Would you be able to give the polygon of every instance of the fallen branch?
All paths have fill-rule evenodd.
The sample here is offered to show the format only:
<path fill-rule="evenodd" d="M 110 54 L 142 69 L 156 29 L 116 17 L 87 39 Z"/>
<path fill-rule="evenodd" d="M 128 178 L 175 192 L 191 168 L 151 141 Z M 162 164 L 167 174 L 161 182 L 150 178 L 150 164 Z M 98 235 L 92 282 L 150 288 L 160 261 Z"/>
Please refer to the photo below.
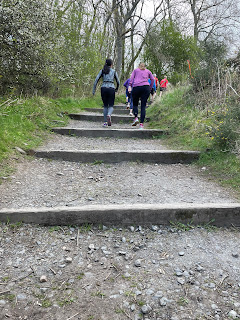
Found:
<path fill-rule="evenodd" d="M 231 85 L 227 84 L 227 86 L 231 88 L 238 97 L 240 97 L 240 96 L 236 91 Z"/>
<path fill-rule="evenodd" d="M 78 311 L 78 313 L 74 315 L 67 319 L 67 320 L 71 320 L 72 319 L 80 313 Z"/>
<path fill-rule="evenodd" d="M 9 290 L 5 290 L 7 291 L 0 292 L 0 296 L 1 295 L 5 294 L 11 291 Z"/>

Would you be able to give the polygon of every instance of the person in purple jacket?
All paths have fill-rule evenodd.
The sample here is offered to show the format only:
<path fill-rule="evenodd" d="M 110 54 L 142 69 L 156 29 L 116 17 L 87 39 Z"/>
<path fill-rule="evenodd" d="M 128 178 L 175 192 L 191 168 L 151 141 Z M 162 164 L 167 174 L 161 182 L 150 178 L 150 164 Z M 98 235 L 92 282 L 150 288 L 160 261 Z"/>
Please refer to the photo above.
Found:
<path fill-rule="evenodd" d="M 128 110 L 130 107 L 130 111 L 129 115 L 132 116 L 133 116 L 133 106 L 132 97 L 132 93 L 128 91 L 129 84 L 130 80 L 130 78 L 126 80 L 123 85 L 126 89 L 126 96 L 128 100 L 127 101 L 127 108 Z"/>
<path fill-rule="evenodd" d="M 152 74 L 146 67 L 144 63 L 140 63 L 138 68 L 133 71 L 130 80 L 128 89 L 130 93 L 131 92 L 132 92 L 133 104 L 133 111 L 135 118 L 132 124 L 132 126 L 136 126 L 139 122 L 138 115 L 138 107 L 139 99 L 141 99 L 141 106 L 140 129 L 143 129 L 143 124 L 145 119 L 146 109 L 146 104 L 152 88 L 154 84 L 154 78 Z M 150 79 L 150 83 L 149 85 L 148 79 Z"/>

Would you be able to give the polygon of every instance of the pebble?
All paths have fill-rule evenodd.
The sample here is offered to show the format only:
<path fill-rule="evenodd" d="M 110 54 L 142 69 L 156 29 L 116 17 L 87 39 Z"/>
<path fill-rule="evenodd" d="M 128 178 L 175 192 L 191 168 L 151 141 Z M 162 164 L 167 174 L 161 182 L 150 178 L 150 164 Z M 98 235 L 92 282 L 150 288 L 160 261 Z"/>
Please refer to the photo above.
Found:
<path fill-rule="evenodd" d="M 137 267 L 141 267 L 141 260 L 139 259 L 137 259 L 134 263 L 135 266 Z"/>
<path fill-rule="evenodd" d="M 72 258 L 70 257 L 66 257 L 65 261 L 67 262 L 65 263 L 72 263 Z"/>
<path fill-rule="evenodd" d="M 238 258 L 239 256 L 239 254 L 234 252 L 233 254 L 232 252 L 232 256 L 235 258 Z"/>
<path fill-rule="evenodd" d="M 177 281 L 179 284 L 183 285 L 185 282 L 184 278 L 178 278 Z"/>
<path fill-rule="evenodd" d="M 182 251 L 177 254 L 180 256 L 184 256 L 185 252 Z"/>
<path fill-rule="evenodd" d="M 151 311 L 151 307 L 148 305 L 143 305 L 141 309 L 141 312 L 144 314 L 146 314 L 150 312 Z"/>
<path fill-rule="evenodd" d="M 233 310 L 231 310 L 228 314 L 228 316 L 234 319 L 238 318 L 237 317 L 237 312 Z"/>
<path fill-rule="evenodd" d="M 133 232 L 135 231 L 135 228 L 132 226 L 130 226 L 130 231 Z"/>
<path fill-rule="evenodd" d="M 40 278 L 40 282 L 42 283 L 47 282 L 47 276 L 46 275 L 42 275 Z"/>

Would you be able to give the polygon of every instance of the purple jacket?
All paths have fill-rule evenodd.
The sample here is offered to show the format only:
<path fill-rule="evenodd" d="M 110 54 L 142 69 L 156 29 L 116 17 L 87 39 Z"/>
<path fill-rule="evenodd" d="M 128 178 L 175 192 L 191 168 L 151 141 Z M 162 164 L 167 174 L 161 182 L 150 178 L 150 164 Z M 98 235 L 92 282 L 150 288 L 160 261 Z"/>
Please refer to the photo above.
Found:
<path fill-rule="evenodd" d="M 127 90 L 129 85 L 130 79 L 130 78 L 126 80 L 123 85 L 124 86 L 125 86 Z"/>
<path fill-rule="evenodd" d="M 154 78 L 152 74 L 148 69 L 142 70 L 138 68 L 137 67 L 132 73 L 129 84 L 132 87 L 144 86 L 149 85 L 148 79 L 149 79 L 151 80 L 150 87 L 151 90 L 154 84 Z"/>

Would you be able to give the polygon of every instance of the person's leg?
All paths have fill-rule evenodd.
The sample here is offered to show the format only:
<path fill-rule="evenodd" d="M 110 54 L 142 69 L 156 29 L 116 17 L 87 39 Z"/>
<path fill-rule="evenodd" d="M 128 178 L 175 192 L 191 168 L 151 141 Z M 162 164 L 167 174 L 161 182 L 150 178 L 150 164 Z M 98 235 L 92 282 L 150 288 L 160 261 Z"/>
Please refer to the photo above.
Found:
<path fill-rule="evenodd" d="M 132 93 L 130 93 L 130 115 L 133 116 L 133 104 Z"/>
<path fill-rule="evenodd" d="M 144 86 L 142 87 L 141 96 L 141 113 L 140 124 L 143 124 L 145 119 L 146 109 L 146 105 L 148 98 L 150 94 L 150 87 L 148 86 Z"/>
<path fill-rule="evenodd" d="M 106 89 L 108 89 L 103 87 L 101 89 L 101 96 L 103 103 L 104 106 L 103 111 L 104 120 L 104 124 L 107 125 L 107 119 L 108 105 L 108 101 Z"/>
<path fill-rule="evenodd" d="M 134 87 L 132 91 L 133 105 L 133 113 L 135 117 L 134 122 L 133 120 L 132 126 L 136 126 L 139 122 L 138 117 L 138 106 L 140 94 L 140 89 L 138 89 L 142 87 Z"/>
<path fill-rule="evenodd" d="M 111 126 L 111 117 L 113 110 L 113 108 L 115 100 L 115 89 L 111 88 L 108 88 L 108 105 L 107 120 L 108 126 Z"/>

